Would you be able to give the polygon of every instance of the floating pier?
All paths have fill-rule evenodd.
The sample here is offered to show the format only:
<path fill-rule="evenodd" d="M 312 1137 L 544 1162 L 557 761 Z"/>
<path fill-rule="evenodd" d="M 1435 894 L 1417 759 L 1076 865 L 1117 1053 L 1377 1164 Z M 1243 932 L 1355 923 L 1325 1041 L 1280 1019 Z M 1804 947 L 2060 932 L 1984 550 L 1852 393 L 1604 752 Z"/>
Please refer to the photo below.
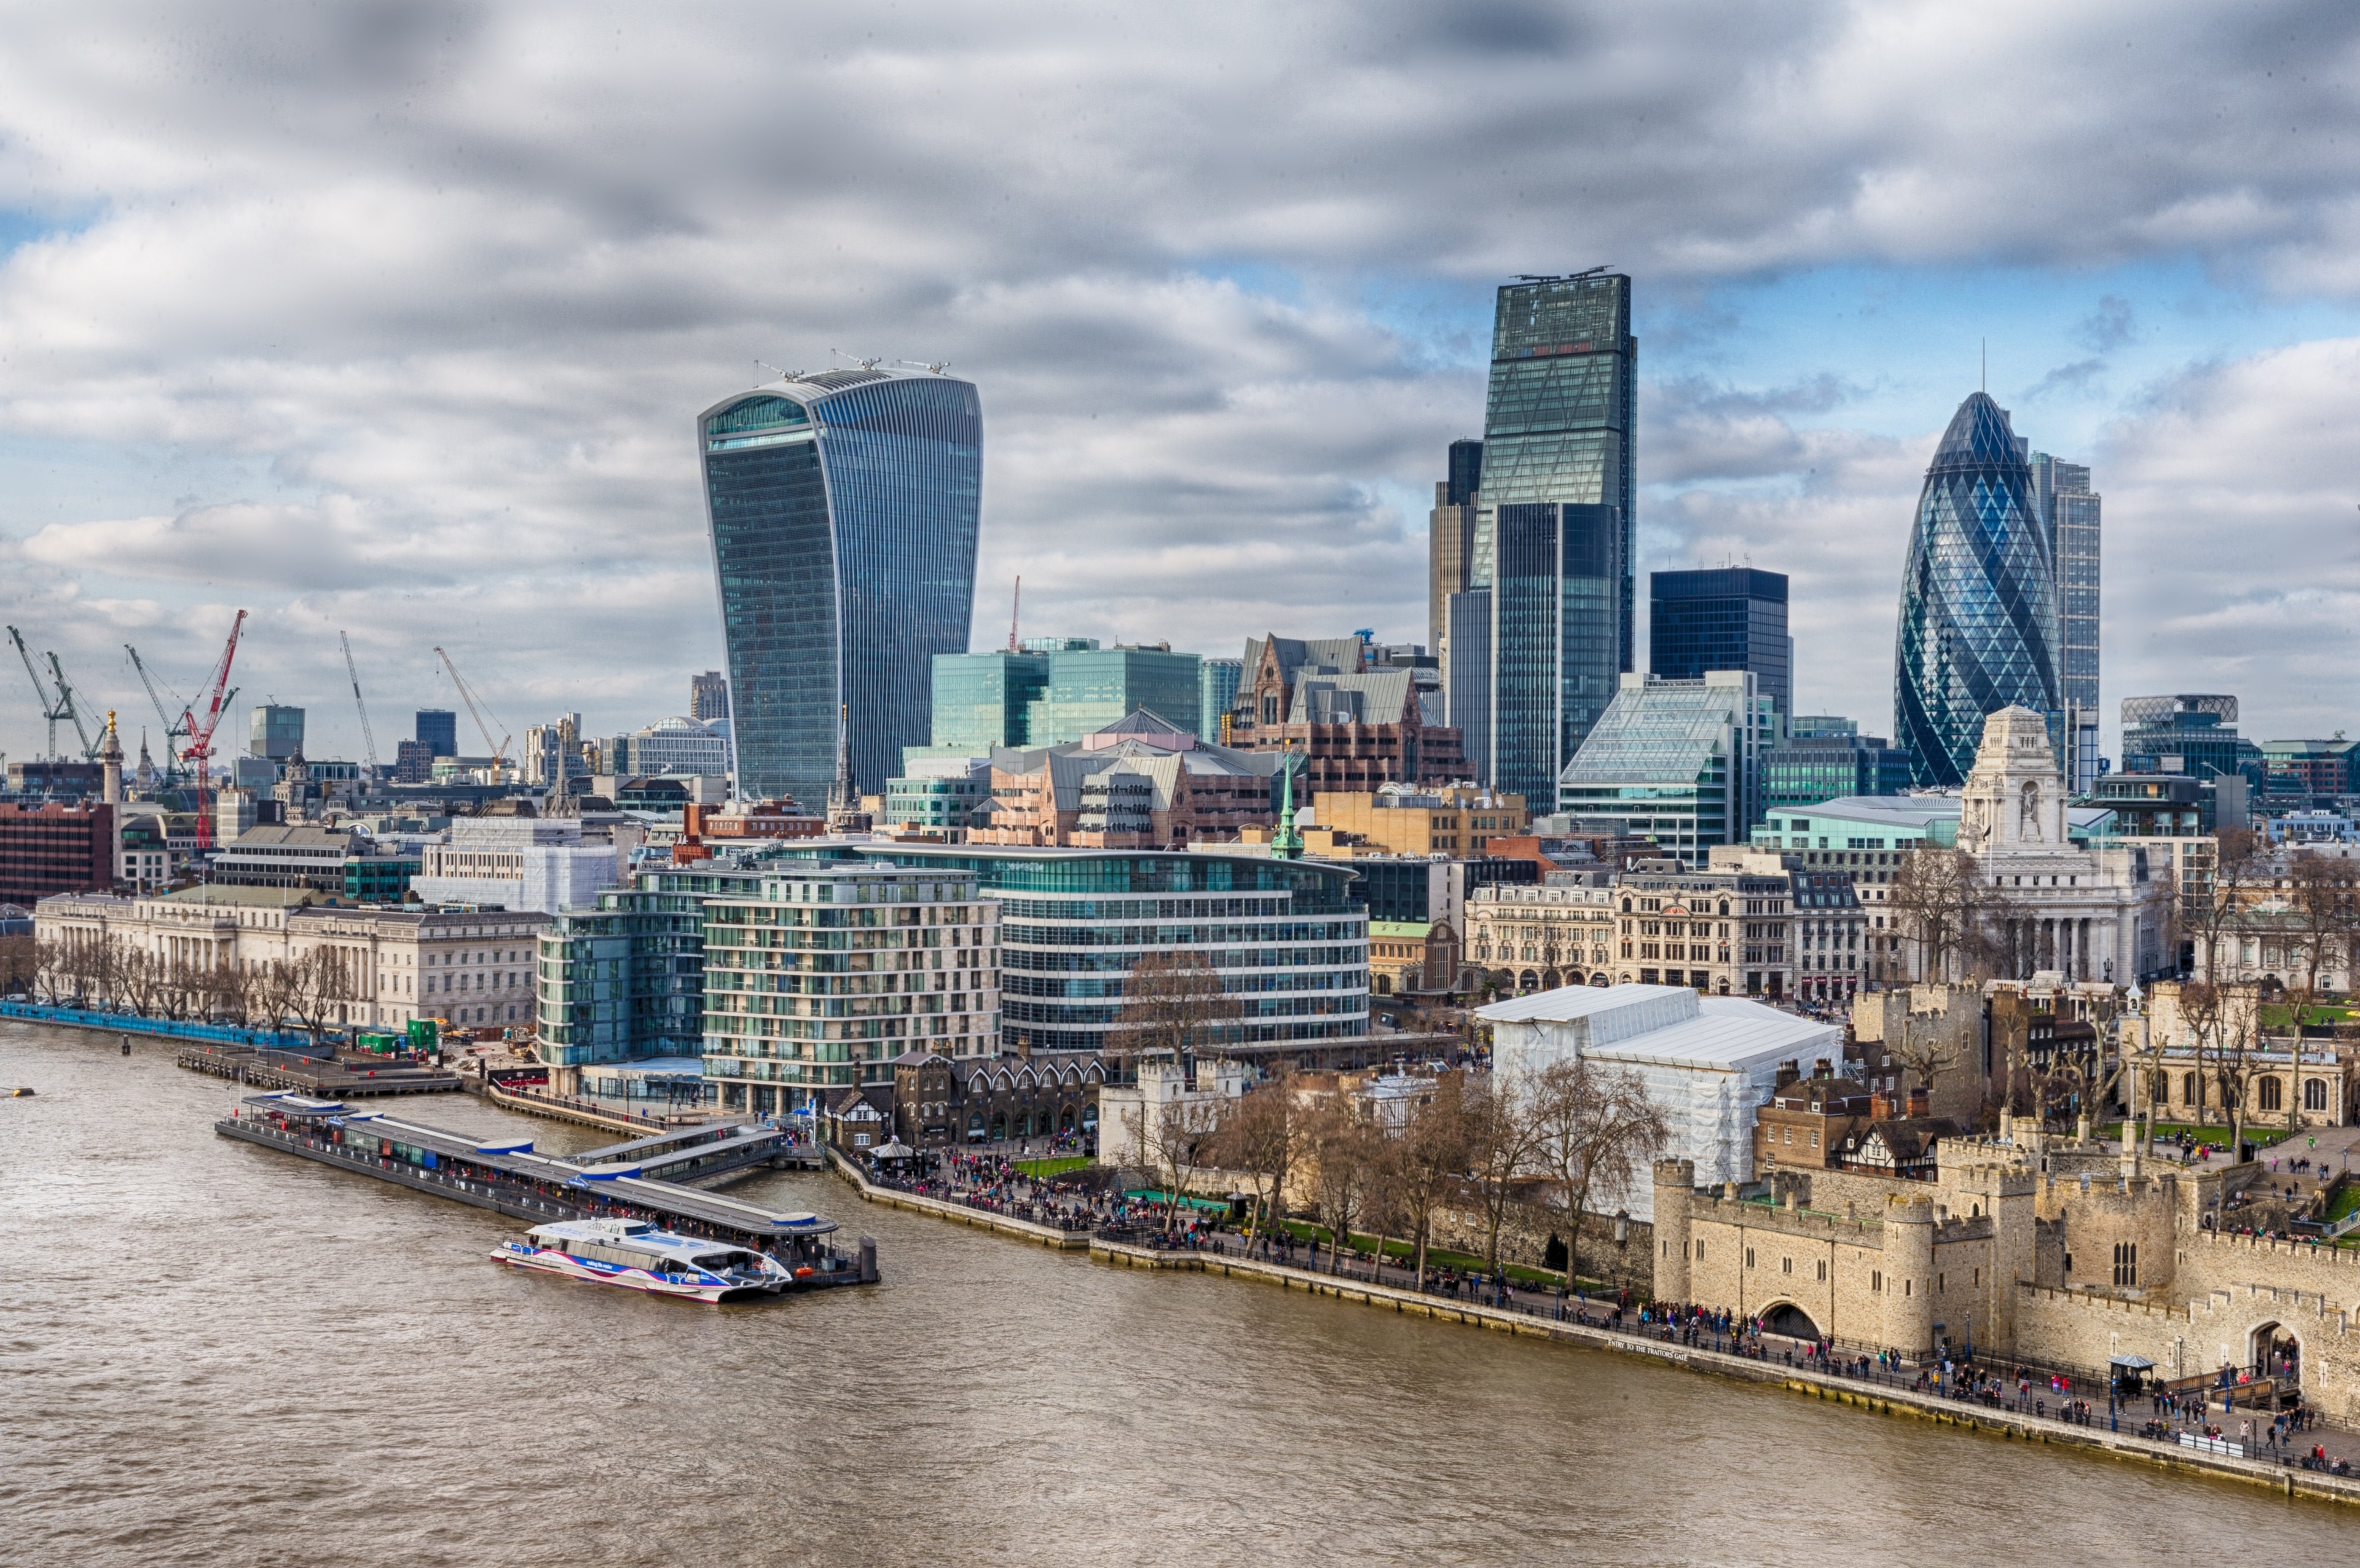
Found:
<path fill-rule="evenodd" d="M 462 1087 L 458 1074 L 440 1068 L 418 1066 L 349 1067 L 334 1060 L 249 1046 L 209 1043 L 183 1046 L 176 1059 L 180 1067 L 268 1089 L 291 1090 L 309 1094 L 345 1098 L 457 1092 Z"/>
<path fill-rule="evenodd" d="M 827 1241 L 838 1225 L 814 1214 L 771 1211 L 687 1183 L 750 1171 L 792 1150 L 785 1132 L 751 1127 L 705 1127 L 634 1140 L 563 1158 L 537 1153 L 530 1138 L 479 1138 L 290 1091 L 246 1096 L 230 1117 L 216 1122 L 216 1133 L 505 1214 L 532 1224 L 586 1218 L 642 1218 L 672 1230 L 766 1252 L 795 1270 L 797 1289 L 876 1281 L 874 1243 L 863 1236 L 858 1255 L 848 1255 Z"/>

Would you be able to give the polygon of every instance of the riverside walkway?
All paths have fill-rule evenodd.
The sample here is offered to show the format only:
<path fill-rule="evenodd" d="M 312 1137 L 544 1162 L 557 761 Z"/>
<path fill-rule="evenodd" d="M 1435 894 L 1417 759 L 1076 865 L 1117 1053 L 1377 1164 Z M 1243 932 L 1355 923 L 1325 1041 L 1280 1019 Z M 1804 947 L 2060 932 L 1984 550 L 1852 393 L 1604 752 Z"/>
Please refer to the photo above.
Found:
<path fill-rule="evenodd" d="M 1165 1230 L 1159 1212 L 1111 1199 L 1077 1200 L 1053 1182 L 1031 1181 L 997 1160 L 956 1160 L 937 1176 L 886 1183 L 832 1149 L 829 1161 L 869 1200 L 1067 1250 L 1086 1249 L 1094 1261 L 1125 1268 L 1220 1274 L 1414 1315 L 1581 1345 L 1763 1383 L 1885 1414 L 1907 1414 L 2005 1437 L 2076 1447 L 2266 1485 L 2285 1493 L 2360 1504 L 2360 1478 L 2327 1467 L 2360 1468 L 2360 1434 L 2318 1427 L 2289 1434 L 2283 1445 L 2265 1442 L 2266 1420 L 2246 1439 L 2209 1440 L 2166 1421 L 2142 1398 L 2108 1409 L 2102 1384 L 2054 1388 L 2051 1370 L 1986 1361 L 1949 1370 L 1891 1364 L 1843 1345 L 1825 1346 L 1618 1299 L 1518 1289 L 1502 1280 L 1441 1271 L 1419 1289 L 1409 1271 L 1348 1250 L 1339 1266 L 1331 1249 L 1271 1236 L 1256 1242 L 1204 1225 L 1199 1217 Z M 2325 1455 L 2316 1469 L 2307 1460 L 2315 1448 Z M 962 1168 L 985 1180 L 960 1181 Z"/>

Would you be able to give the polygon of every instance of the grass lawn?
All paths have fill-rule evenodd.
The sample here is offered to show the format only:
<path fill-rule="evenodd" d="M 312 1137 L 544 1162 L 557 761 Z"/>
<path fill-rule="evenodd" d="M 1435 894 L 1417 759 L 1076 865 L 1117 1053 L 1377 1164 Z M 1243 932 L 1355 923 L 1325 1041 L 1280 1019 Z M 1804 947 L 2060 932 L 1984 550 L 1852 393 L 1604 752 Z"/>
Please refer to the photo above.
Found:
<path fill-rule="evenodd" d="M 2227 1126 L 2197 1127 L 2188 1124 L 2155 1124 L 2152 1130 L 2156 1137 L 2169 1139 L 2187 1132 L 2197 1140 L 2220 1148 L 2226 1148 L 2232 1132 Z M 2261 1148 L 2274 1146 L 2290 1136 L 2283 1127 L 2272 1128 L 2249 1127 L 2245 1130 L 2247 1140 Z M 2119 1142 L 2121 1124 L 2115 1123 L 2093 1131 L 2103 1141 Z"/>
<path fill-rule="evenodd" d="M 2336 1193 L 2329 1207 L 2326 1218 L 2331 1224 L 2347 1217 L 2356 1211 L 2360 1211 L 2360 1182 L 2349 1182 Z"/>
<path fill-rule="evenodd" d="M 2311 1026 L 2323 1026 L 2351 1021 L 2354 1015 L 2351 1007 L 2339 1005 L 2316 1005 L 2306 1009 L 2302 1023 Z M 2293 1023 L 2293 1007 L 2283 1004 L 2265 1004 L 2261 1010 L 2261 1020 L 2265 1028 L 2288 1028 Z"/>
<path fill-rule="evenodd" d="M 1035 1180 L 1048 1180 L 1078 1169 L 1088 1167 L 1094 1162 L 1090 1156 L 1048 1158 L 1016 1161 L 1015 1166 L 1019 1171 Z"/>
<path fill-rule="evenodd" d="M 1486 1270 L 1484 1260 L 1473 1255 L 1430 1247 L 1426 1257 L 1429 1271 L 1448 1268 L 1463 1273 Z M 1520 1287 L 1554 1290 L 1564 1281 L 1563 1274 L 1510 1263 L 1503 1269 L 1513 1283 Z M 1280 1227 L 1299 1241 L 1316 1238 L 1324 1246 L 1332 1245 L 1332 1234 L 1325 1227 L 1297 1221 L 1284 1221 Z M 1383 1250 L 1389 1262 L 1414 1264 L 1415 1249 L 1414 1245 L 1397 1238 L 1387 1238 Z M 1355 1233 L 1349 1239 L 1350 1246 L 1363 1252 L 1374 1250 L 1375 1237 Z M 1594 1290 L 1611 1290 L 1603 1281 L 1586 1279 L 1582 1282 Z"/>

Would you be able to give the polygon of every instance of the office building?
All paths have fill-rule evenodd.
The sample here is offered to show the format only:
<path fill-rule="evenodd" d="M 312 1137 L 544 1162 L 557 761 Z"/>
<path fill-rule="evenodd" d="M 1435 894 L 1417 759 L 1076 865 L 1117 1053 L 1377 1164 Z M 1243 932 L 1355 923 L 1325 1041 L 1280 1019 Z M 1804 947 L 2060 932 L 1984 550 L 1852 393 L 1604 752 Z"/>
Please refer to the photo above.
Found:
<path fill-rule="evenodd" d="M 1656 676 L 1682 680 L 1700 679 L 1708 670 L 1746 670 L 1755 675 L 1758 692 L 1775 702 L 1782 718 L 1793 717 L 1793 641 L 1788 632 L 1788 580 L 1786 574 L 1747 568 L 1655 572 L 1650 574 L 1649 671 Z"/>
<path fill-rule="evenodd" d="M 1837 715 L 1797 715 L 1790 720 L 1787 729 L 1788 738 L 1797 740 L 1858 736 L 1859 731 L 1858 721 Z"/>
<path fill-rule="evenodd" d="M 611 737 L 601 746 L 602 772 L 646 777 L 676 776 L 726 777 L 730 771 L 730 751 L 727 722 L 703 723 L 682 716 L 672 716 L 627 735 Z"/>
<path fill-rule="evenodd" d="M 1302 759 L 1301 781 L 1306 790 L 1370 790 L 1390 783 L 1446 784 L 1467 777 L 1460 734 L 1442 722 L 1445 702 L 1429 669 L 1368 664 L 1369 643 L 1357 637 L 1322 639 L 1258 638 L 1248 641 L 1229 725 L 1230 746 L 1254 753 L 1294 753 Z"/>
<path fill-rule="evenodd" d="M 1475 528 L 1467 575 L 1469 592 L 1490 590 L 1488 714 L 1473 722 L 1489 732 L 1489 756 L 1482 778 L 1497 788 L 1541 800 L 1616 692 L 1618 677 L 1634 668 L 1633 408 L 1635 343 L 1630 332 L 1631 286 L 1629 278 L 1600 269 L 1574 277 L 1524 279 L 1499 289 Z"/>
<path fill-rule="evenodd" d="M 968 645 L 979 500 L 981 422 L 976 387 L 955 377 L 862 368 L 807 375 L 729 397 L 705 411 L 698 423 L 705 500 L 715 549 L 739 787 L 750 797 L 825 800 L 844 735 L 857 793 L 877 793 L 900 767 L 903 748 L 930 741 L 932 656 L 963 651 Z"/>
<path fill-rule="evenodd" d="M 1899 794 L 1910 787 L 1910 757 L 1880 737 L 1819 734 L 1770 746 L 1760 754 L 1763 809 L 1806 805 L 1841 798 Z"/>
<path fill-rule="evenodd" d="M 1020 746 L 1031 744 L 1030 722 L 1032 705 L 1043 696 L 1048 687 L 1051 655 L 1043 651 L 993 651 L 983 653 L 936 654 L 932 660 L 931 747 L 936 755 L 983 755 L 999 746 Z"/>
<path fill-rule="evenodd" d="M 1026 746 L 1069 746 L 1144 708 L 1183 726 L 1197 724 L 1201 702 L 1200 658 L 1193 653 L 1175 653 L 1167 643 L 1100 648 L 1087 639 L 1067 639 L 1068 647 L 1050 652 L 1045 687 L 1028 707 Z"/>
<path fill-rule="evenodd" d="M 421 710 L 416 712 L 414 735 L 416 743 L 427 748 L 429 758 L 458 756 L 456 716 L 453 710 Z"/>
<path fill-rule="evenodd" d="M 1243 666 L 1240 659 L 1211 658 L 1200 661 L 1197 735 L 1206 741 L 1222 745 L 1229 744 L 1225 727 L 1241 680 Z"/>
<path fill-rule="evenodd" d="M 422 901 L 556 913 L 592 905 L 600 892 L 620 881 L 626 857 L 613 841 L 585 843 L 579 818 L 465 817 L 453 820 L 448 844 L 426 845 L 411 888 Z"/>
<path fill-rule="evenodd" d="M 1652 839 L 1664 855 L 1691 866 L 1703 866 L 1713 845 L 1743 843 L 1759 813 L 1759 755 L 1775 733 L 1775 713 L 1748 671 L 1712 671 L 1695 681 L 1671 681 L 1641 674 L 1624 675 L 1619 693 L 1556 783 L 1557 810 L 1584 822 L 1614 823 L 1621 833 Z"/>
<path fill-rule="evenodd" d="M 2070 791 L 2089 793 L 2098 775 L 2098 735 L 2101 665 L 2101 497 L 2090 489 L 2090 468 L 2035 452 L 2028 460 L 2036 514 L 2046 529 L 2057 582 L 2059 667 L 2065 710 L 2066 778 Z"/>
<path fill-rule="evenodd" d="M 1896 743 L 1912 755 L 1914 781 L 1924 786 L 1958 787 L 1973 763 L 1986 716 L 2012 705 L 2045 714 L 2061 748 L 2063 714 L 2057 646 L 2056 579 L 2046 530 L 2036 519 L 2025 444 L 2012 430 L 2007 413 L 1980 391 L 1960 405 L 1928 472 L 1912 534 L 1900 601 L 1896 667 Z"/>
<path fill-rule="evenodd" d="M 1483 446 L 1480 440 L 1467 439 L 1451 442 L 1448 456 L 1448 478 L 1436 484 L 1435 506 L 1429 516 L 1429 647 L 1440 652 L 1447 649 L 1447 608 L 1449 596 L 1468 591 L 1468 568 L 1475 539 L 1477 495 L 1480 491 Z"/>
<path fill-rule="evenodd" d="M 1235 842 L 1245 829 L 1273 825 L 1279 810 L 1279 774 L 1301 761 L 1279 751 L 1251 752 L 1213 745 L 1143 709 L 1069 746 L 994 749 L 989 757 L 980 808 L 968 815 L 967 841 L 977 844 L 1137 848 L 1181 847 L 1201 840 Z"/>
<path fill-rule="evenodd" d="M 1446 607 L 1444 683 L 1444 723 L 1459 732 L 1468 774 L 1478 783 L 1491 782 L 1491 595 L 1489 588 L 1451 594 Z"/>
<path fill-rule="evenodd" d="M 2183 774 L 2198 779 L 2239 774 L 2256 780 L 2262 774 L 2262 749 L 2238 734 L 2238 699 L 2232 694 L 2177 694 L 2124 698 L 2121 702 L 2123 772 Z"/>
<path fill-rule="evenodd" d="M 956 1059 L 1000 1054 L 1000 905 L 978 893 L 975 873 L 938 864 L 906 868 L 875 862 L 843 865 L 778 862 L 743 886 L 705 898 L 702 972 L 705 1076 L 723 1109 L 756 1113 L 811 1111 L 815 1101 L 836 1089 L 891 1084 L 893 1060 L 915 1050 Z"/>
<path fill-rule="evenodd" d="M 730 717 L 727 681 L 720 672 L 709 670 L 691 677 L 689 717 L 701 723 L 727 720 Z"/>
<path fill-rule="evenodd" d="M 30 908 L 40 898 L 56 894 L 110 889 L 115 880 L 115 808 L 101 802 L 79 806 L 52 801 L 37 806 L 0 801 L 0 903 Z"/>
<path fill-rule="evenodd" d="M 992 766 L 987 757 L 918 757 L 909 760 L 902 775 L 889 779 L 877 828 L 892 833 L 914 832 L 953 843 L 963 842 L 977 815 L 992 800 Z"/>
<path fill-rule="evenodd" d="M 255 757 L 282 761 L 300 752 L 304 733 L 305 710 L 274 703 L 257 705 L 251 709 L 249 754 Z"/>
<path fill-rule="evenodd" d="M 654 1059 L 699 1057 L 704 1048 L 703 983 L 705 898 L 717 894 L 751 888 L 761 876 L 759 865 L 734 860 L 650 868 L 634 877 L 629 886 L 601 890 L 592 905 L 558 914 L 539 936 L 536 996 L 536 1055 L 552 1072 L 552 1089 L 574 1094 L 583 1066 Z"/>
<path fill-rule="evenodd" d="M 1319 827 L 1350 834 L 1385 855 L 1413 856 L 1482 856 L 1491 839 L 1529 832 L 1529 816 L 1523 798 L 1463 785 L 1422 788 L 1390 784 L 1375 791 L 1324 791 L 1312 796 L 1313 817 Z"/>

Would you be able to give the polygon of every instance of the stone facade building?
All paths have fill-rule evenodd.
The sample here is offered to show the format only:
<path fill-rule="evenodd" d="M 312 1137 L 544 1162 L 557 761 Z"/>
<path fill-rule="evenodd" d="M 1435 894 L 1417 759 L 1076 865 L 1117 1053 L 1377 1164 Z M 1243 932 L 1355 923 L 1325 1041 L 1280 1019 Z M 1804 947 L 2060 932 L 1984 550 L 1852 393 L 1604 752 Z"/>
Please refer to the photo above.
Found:
<path fill-rule="evenodd" d="M 1655 1295 L 1762 1320 L 1773 1330 L 1886 1349 L 1923 1361 L 1943 1352 L 2022 1358 L 2103 1381 L 2114 1356 L 2144 1356 L 2166 1379 L 2253 1367 L 2294 1345 L 2305 1401 L 2334 1421 L 2360 1418 L 2360 1259 L 2333 1248 L 2225 1234 L 2214 1227 L 2227 1200 L 2262 1172 L 2252 1163 L 2203 1173 L 2149 1165 L 2136 1148 L 2051 1138 L 2027 1124 L 2004 1125 L 1999 1138 L 1942 1138 L 1934 1181 L 1911 1181 L 1852 1172 L 1786 1172 L 1751 1187 L 1697 1188 L 1691 1161 L 1659 1160 L 1654 1185 Z"/>
<path fill-rule="evenodd" d="M 1072 1135 L 1087 1143 L 1096 1138 L 1099 1124 L 1098 1094 L 1106 1074 L 1096 1053 L 1059 1052 L 959 1061 L 928 1051 L 912 1051 L 893 1061 L 891 1131 L 902 1143 L 921 1151 Z"/>
<path fill-rule="evenodd" d="M 1615 943 L 1614 891 L 1577 873 L 1549 873 L 1538 886 L 1495 883 L 1478 887 L 1467 897 L 1467 963 L 1499 992 L 1521 993 L 1553 990 L 1565 985 L 1610 985 Z"/>
<path fill-rule="evenodd" d="M 1204 743 L 1184 727 L 1142 710 L 1071 745 L 1032 748 L 998 748 L 990 755 L 989 802 L 969 816 L 966 838 L 972 844 L 1126 849 L 1183 847 L 1194 841 L 1236 840 L 1244 829 L 1274 824 L 1278 811 L 1277 776 L 1290 762 L 1282 755 L 1258 756 Z"/>

